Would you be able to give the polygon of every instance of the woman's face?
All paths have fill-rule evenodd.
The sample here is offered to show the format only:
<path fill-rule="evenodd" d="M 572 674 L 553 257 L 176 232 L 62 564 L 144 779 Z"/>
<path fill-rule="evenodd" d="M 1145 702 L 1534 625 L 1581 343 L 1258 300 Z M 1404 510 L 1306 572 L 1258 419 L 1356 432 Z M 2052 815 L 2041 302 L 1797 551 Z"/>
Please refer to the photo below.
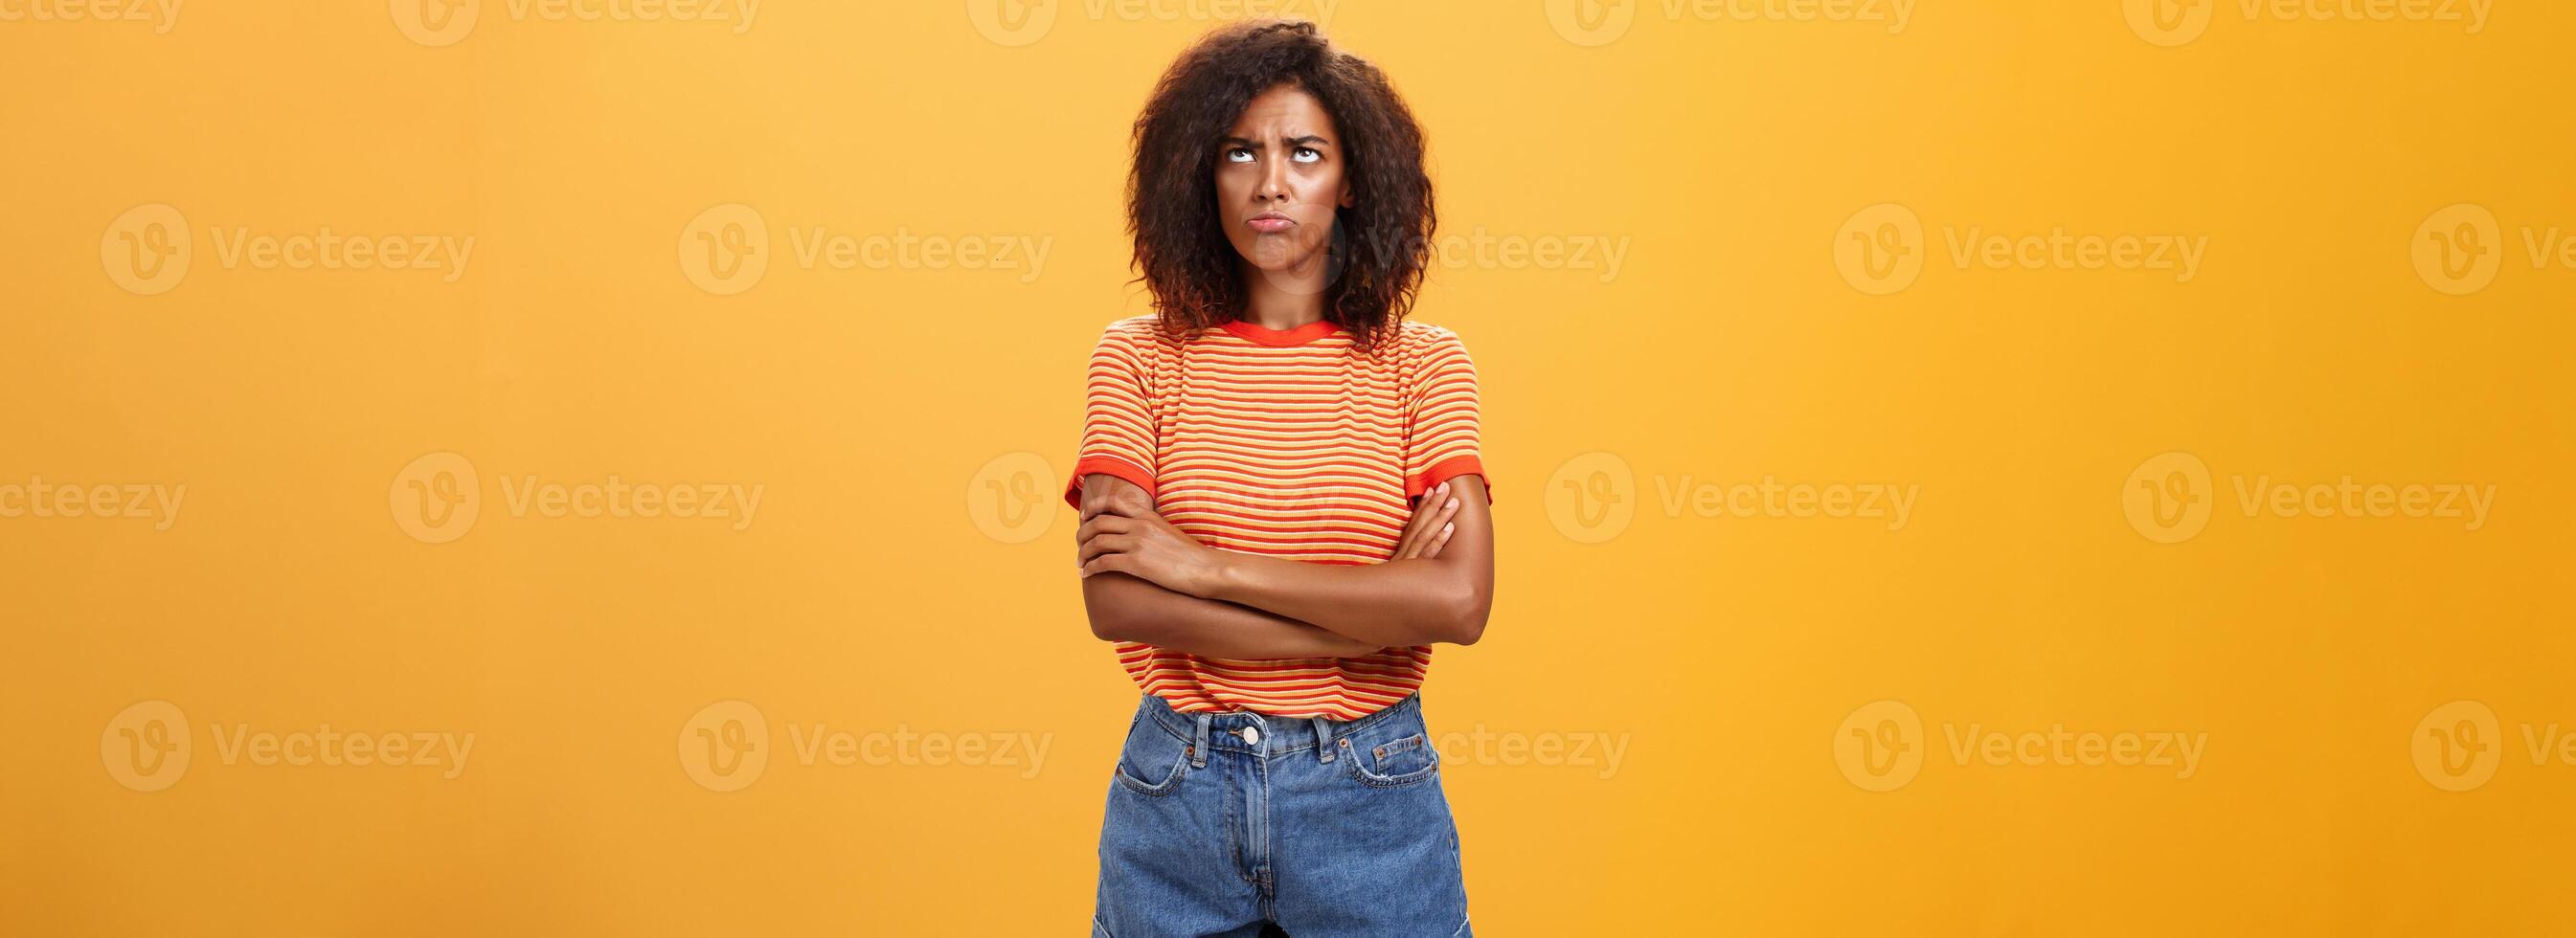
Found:
<path fill-rule="evenodd" d="M 1281 84 L 1253 98 L 1221 143 L 1215 174 L 1220 218 L 1232 247 L 1253 267 L 1270 272 L 1305 272 L 1310 261 L 1321 258 L 1329 245 L 1336 208 L 1353 204 L 1345 176 L 1345 153 L 1332 119 L 1316 98 L 1294 85 Z"/>

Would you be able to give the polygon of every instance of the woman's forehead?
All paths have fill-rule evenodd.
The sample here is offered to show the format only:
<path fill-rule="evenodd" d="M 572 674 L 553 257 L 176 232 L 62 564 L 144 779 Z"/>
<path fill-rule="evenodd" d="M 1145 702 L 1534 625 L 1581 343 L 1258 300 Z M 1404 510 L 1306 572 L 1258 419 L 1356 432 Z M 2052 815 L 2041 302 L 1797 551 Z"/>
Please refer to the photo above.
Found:
<path fill-rule="evenodd" d="M 1249 102 L 1234 124 L 1234 135 L 1261 141 L 1266 137 L 1291 137 L 1305 135 L 1329 135 L 1333 128 L 1331 116 L 1310 93 L 1291 85 L 1281 85 L 1264 92 Z"/>

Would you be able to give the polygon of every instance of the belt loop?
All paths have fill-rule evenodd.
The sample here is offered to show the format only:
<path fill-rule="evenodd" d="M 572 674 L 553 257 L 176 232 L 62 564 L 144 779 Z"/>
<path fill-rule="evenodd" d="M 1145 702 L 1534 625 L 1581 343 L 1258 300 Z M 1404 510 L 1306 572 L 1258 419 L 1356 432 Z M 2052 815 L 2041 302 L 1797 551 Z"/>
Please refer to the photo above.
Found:
<path fill-rule="evenodd" d="M 1318 714 L 1312 718 L 1316 739 L 1316 747 L 1320 754 L 1320 762 L 1331 763 L 1335 760 L 1335 755 L 1329 719 Z"/>
<path fill-rule="evenodd" d="M 1207 764 L 1212 716 L 1208 713 L 1202 712 L 1195 715 L 1195 736 L 1191 759 L 1194 768 L 1205 768 Z"/>

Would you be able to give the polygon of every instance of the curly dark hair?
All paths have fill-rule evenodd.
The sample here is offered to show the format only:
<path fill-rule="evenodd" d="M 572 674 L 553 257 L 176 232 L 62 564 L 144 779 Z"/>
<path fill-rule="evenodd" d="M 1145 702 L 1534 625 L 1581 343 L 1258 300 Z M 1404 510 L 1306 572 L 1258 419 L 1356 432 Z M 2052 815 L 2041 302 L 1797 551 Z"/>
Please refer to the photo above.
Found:
<path fill-rule="evenodd" d="M 1430 259 L 1436 219 L 1432 183 L 1425 169 L 1425 136 L 1402 98 L 1377 66 L 1334 45 L 1309 21 L 1258 18 L 1215 28 L 1182 53 L 1160 79 L 1133 127 L 1134 159 L 1128 185 L 1128 229 L 1133 238 L 1132 267 L 1147 286 L 1164 331 L 1183 335 L 1237 318 L 1246 298 L 1236 255 L 1223 233 L 1212 180 L 1222 140 L 1253 98 L 1283 82 L 1314 95 L 1341 131 L 1354 205 L 1336 210 L 1328 263 L 1331 273 L 1323 317 L 1350 332 L 1360 350 L 1369 350 L 1408 314 Z"/>

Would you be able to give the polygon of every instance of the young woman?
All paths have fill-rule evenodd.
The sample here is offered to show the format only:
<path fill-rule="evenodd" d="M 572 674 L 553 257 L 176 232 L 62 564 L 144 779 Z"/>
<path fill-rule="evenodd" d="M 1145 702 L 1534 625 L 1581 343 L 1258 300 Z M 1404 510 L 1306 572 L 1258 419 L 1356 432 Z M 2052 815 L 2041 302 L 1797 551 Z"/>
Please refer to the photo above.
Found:
<path fill-rule="evenodd" d="M 1435 643 L 1475 643 L 1492 604 L 1492 530 L 1479 447 L 1476 375 L 1462 342 L 1445 328 L 1404 321 L 1429 258 L 1435 217 L 1421 129 L 1381 72 L 1300 22 L 1263 20 L 1217 29 L 1184 53 L 1162 78 L 1136 124 L 1128 203 L 1135 258 L 1157 313 L 1111 324 L 1089 360 L 1086 426 L 1067 499 L 1081 509 L 1078 556 L 1088 620 L 1144 691 L 1118 760 L 1101 833 L 1096 935 L 1468 936 L 1458 841 L 1418 699 Z"/>

